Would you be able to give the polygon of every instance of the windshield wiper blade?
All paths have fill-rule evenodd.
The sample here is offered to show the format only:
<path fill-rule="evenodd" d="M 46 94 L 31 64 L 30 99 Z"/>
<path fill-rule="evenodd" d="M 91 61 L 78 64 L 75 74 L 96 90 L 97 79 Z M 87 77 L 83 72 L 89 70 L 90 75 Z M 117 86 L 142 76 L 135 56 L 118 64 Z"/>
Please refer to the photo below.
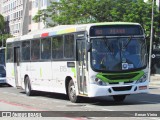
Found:
<path fill-rule="evenodd" d="M 110 53 L 111 51 L 112 53 L 112 51 L 108 45 L 107 40 L 109 39 L 105 38 L 104 41 L 104 42 L 106 46 Z"/>
<path fill-rule="evenodd" d="M 126 48 L 132 39 L 133 36 L 130 36 L 128 39 L 128 41 L 124 47 L 123 48 L 123 49 L 127 49 Z"/>

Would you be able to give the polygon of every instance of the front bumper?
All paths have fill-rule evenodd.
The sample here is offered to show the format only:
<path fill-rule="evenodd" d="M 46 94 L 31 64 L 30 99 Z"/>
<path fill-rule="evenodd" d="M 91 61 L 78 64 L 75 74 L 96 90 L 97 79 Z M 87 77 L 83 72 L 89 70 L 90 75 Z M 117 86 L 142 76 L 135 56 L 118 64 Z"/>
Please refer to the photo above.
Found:
<path fill-rule="evenodd" d="M 0 85 L 2 83 L 6 83 L 6 77 L 0 77 Z"/>
<path fill-rule="evenodd" d="M 88 97 L 98 97 L 105 96 L 120 95 L 127 95 L 132 94 L 143 93 L 147 93 L 148 91 L 148 84 L 138 84 L 126 85 L 122 85 L 106 86 L 101 86 L 94 84 L 90 84 L 90 86 L 88 92 Z"/>

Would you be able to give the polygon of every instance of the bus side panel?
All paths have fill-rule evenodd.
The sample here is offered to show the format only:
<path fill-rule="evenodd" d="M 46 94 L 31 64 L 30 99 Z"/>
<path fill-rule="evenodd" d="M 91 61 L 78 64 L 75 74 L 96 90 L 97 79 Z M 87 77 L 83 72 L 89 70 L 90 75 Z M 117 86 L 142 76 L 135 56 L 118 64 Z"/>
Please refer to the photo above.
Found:
<path fill-rule="evenodd" d="M 52 72 L 51 67 L 52 69 L 51 62 L 49 61 L 47 62 L 32 62 L 31 65 L 31 80 L 32 88 L 35 90 L 43 91 L 54 92 L 54 86 L 53 88 L 54 81 L 52 79 Z"/>
<path fill-rule="evenodd" d="M 53 91 L 53 87 L 51 88 L 52 77 L 51 68 L 51 62 L 30 62 L 32 63 L 28 63 L 24 64 L 21 70 L 25 72 L 21 74 L 24 74 L 21 76 L 25 76 L 27 74 L 29 77 L 32 89 L 32 90 L 47 91 Z"/>
<path fill-rule="evenodd" d="M 6 63 L 6 73 L 7 83 L 12 86 L 15 87 L 16 87 L 15 78 L 14 65 L 14 63 Z"/>
<path fill-rule="evenodd" d="M 25 83 L 24 85 L 25 76 L 31 76 L 30 71 L 30 62 L 22 62 L 20 63 L 21 75 L 21 81 L 22 85 L 21 83 L 22 86 L 21 86 L 24 90 L 25 88 Z"/>
<path fill-rule="evenodd" d="M 66 94 L 65 81 L 65 80 L 67 76 L 72 78 L 73 80 L 74 78 L 74 74 L 75 74 L 73 70 L 71 69 L 75 69 L 71 67 L 67 67 L 67 62 L 63 61 L 53 61 L 52 64 L 52 71 L 54 83 L 55 92 Z"/>

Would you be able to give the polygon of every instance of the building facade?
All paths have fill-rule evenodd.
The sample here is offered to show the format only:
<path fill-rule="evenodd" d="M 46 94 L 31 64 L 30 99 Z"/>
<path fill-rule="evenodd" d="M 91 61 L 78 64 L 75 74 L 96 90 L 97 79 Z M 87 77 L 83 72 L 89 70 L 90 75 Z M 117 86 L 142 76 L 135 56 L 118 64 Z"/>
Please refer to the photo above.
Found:
<path fill-rule="evenodd" d="M 7 25 L 8 23 L 9 29 L 5 32 L 10 33 L 15 36 L 18 36 L 20 33 L 21 24 L 23 12 L 23 0 L 1 0 L 1 14 L 3 15 L 6 22 Z"/>
<path fill-rule="evenodd" d="M 45 21 L 42 21 L 40 18 L 40 22 L 36 23 L 32 20 L 35 15 L 37 14 L 38 10 L 42 10 L 47 8 L 50 4 L 49 0 L 29 0 L 32 1 L 32 8 L 29 12 L 29 14 L 31 17 L 31 23 L 29 25 L 29 30 L 32 31 L 37 31 L 35 30 L 46 28 Z"/>
<path fill-rule="evenodd" d="M 160 0 L 155 0 L 156 4 L 157 5 L 159 10 L 160 10 Z M 149 0 L 144 0 L 144 2 L 147 2 Z"/>
<path fill-rule="evenodd" d="M 43 21 L 39 21 L 41 22 L 36 23 L 32 20 L 35 15 L 37 14 L 38 10 L 45 9 L 50 5 L 50 0 L 0 0 L 0 12 L 4 17 L 5 20 L 9 27 L 8 28 L 7 33 L 9 33 L 13 35 L 14 36 L 18 36 L 26 34 L 31 31 L 35 31 L 36 30 L 45 28 L 45 22 Z"/>

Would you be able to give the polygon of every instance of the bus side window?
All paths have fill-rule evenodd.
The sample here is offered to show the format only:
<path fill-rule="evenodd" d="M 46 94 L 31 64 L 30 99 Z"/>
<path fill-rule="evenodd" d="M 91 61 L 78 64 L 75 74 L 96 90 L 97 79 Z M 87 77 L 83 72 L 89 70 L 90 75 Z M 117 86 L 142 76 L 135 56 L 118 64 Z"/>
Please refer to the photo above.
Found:
<path fill-rule="evenodd" d="M 65 35 L 65 39 L 64 44 L 65 45 L 64 48 L 64 57 L 67 58 L 73 58 L 74 56 L 74 35 L 72 34 L 70 35 Z"/>
<path fill-rule="evenodd" d="M 32 40 L 31 43 L 31 60 L 39 60 L 40 58 L 40 40 Z"/>
<path fill-rule="evenodd" d="M 52 40 L 52 58 L 54 59 L 58 59 L 63 58 L 63 36 L 57 36 L 59 37 L 54 37 Z"/>
<path fill-rule="evenodd" d="M 23 42 L 22 43 L 22 60 L 30 60 L 30 41 L 25 41 Z"/>
<path fill-rule="evenodd" d="M 7 57 L 6 55 L 7 59 L 6 58 L 7 62 L 13 62 L 13 49 L 11 44 L 7 44 Z"/>
<path fill-rule="evenodd" d="M 43 38 L 45 39 L 41 39 L 41 59 L 46 60 L 46 59 L 50 59 L 51 57 L 51 38 Z"/>

